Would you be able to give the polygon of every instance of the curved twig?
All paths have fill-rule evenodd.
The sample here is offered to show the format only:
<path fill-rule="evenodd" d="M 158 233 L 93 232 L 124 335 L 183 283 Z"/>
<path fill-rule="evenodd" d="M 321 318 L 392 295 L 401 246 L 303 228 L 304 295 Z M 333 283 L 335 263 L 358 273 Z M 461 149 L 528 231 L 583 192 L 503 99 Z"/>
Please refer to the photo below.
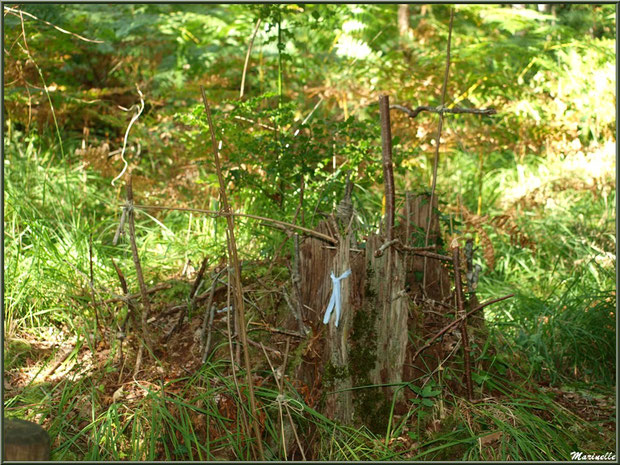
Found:
<path fill-rule="evenodd" d="M 61 32 L 66 34 L 71 35 L 81 40 L 86 42 L 99 43 L 106 43 L 101 40 L 88 39 L 78 34 L 65 30 L 47 21 L 37 17 L 32 14 L 19 9 L 14 9 L 3 5 L 4 10 L 11 14 L 18 15 L 22 14 L 31 18 L 42 22 L 52 27 Z"/>
<path fill-rule="evenodd" d="M 123 176 L 128 166 L 128 164 L 124 157 L 129 131 L 134 123 L 139 117 L 143 111 L 145 106 L 143 95 L 138 86 L 136 84 L 136 88 L 140 97 L 140 105 L 137 109 L 137 113 L 133 116 L 127 128 L 124 138 L 122 150 L 121 154 L 121 158 L 124 163 L 124 167 L 120 174 L 112 180 L 111 185 L 114 186 L 115 182 Z"/>

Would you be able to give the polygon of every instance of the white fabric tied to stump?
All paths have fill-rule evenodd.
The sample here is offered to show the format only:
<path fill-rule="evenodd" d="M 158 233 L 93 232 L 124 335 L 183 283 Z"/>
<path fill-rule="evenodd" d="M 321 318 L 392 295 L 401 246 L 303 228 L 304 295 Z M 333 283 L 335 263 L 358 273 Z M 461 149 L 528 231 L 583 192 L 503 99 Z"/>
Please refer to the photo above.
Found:
<path fill-rule="evenodd" d="M 323 321 L 324 324 L 328 324 L 332 312 L 335 308 L 336 317 L 335 324 L 337 328 L 338 326 L 341 313 L 341 296 L 340 281 L 347 277 L 351 275 L 351 269 L 348 269 L 337 278 L 332 271 L 330 275 L 332 280 L 332 294 L 327 308 L 325 314 Z"/>

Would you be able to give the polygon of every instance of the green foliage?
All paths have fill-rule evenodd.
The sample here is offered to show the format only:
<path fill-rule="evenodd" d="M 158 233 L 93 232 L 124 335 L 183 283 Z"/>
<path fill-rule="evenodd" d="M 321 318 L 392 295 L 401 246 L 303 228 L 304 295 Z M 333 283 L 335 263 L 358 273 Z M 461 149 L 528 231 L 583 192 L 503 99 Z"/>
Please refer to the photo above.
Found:
<path fill-rule="evenodd" d="M 20 134 L 14 131 L 12 140 L 5 140 L 5 146 L 13 155 L 5 161 L 5 249 L 8 259 L 5 263 L 6 291 L 6 321 L 9 332 L 53 324 L 74 326 L 78 321 L 85 322 L 86 315 L 76 313 L 75 301 L 86 289 L 76 290 L 76 282 L 85 284 L 83 277 L 77 275 L 67 262 L 84 271 L 88 269 L 88 238 L 91 233 L 97 240 L 106 230 L 93 228 L 94 224 L 101 224 L 95 219 L 111 213 L 106 199 L 97 188 L 100 178 L 90 173 L 53 163 L 53 149 L 40 153 L 36 146 L 40 142 L 34 135 L 21 140 Z M 102 264 L 95 259 L 95 268 L 99 269 Z"/>
<path fill-rule="evenodd" d="M 411 390 L 416 393 L 419 397 L 413 399 L 413 403 L 417 405 L 421 404 L 427 407 L 431 407 L 435 404 L 432 399 L 441 393 L 443 391 L 434 389 L 435 387 L 432 382 L 421 388 L 412 384 L 408 385 Z"/>
<path fill-rule="evenodd" d="M 357 175 L 356 184 L 361 188 L 369 188 L 379 181 L 380 163 L 374 156 L 378 139 L 377 127 L 366 121 L 355 121 L 352 117 L 342 122 L 331 122 L 315 117 L 315 121 L 304 122 L 294 117 L 300 112 L 293 102 L 278 103 L 277 94 L 269 93 L 242 101 L 229 101 L 222 104 L 233 108 L 229 111 L 214 113 L 216 132 L 223 141 L 221 154 L 224 158 L 222 166 L 232 195 L 248 201 L 248 211 L 258 213 L 269 211 L 274 218 L 291 218 L 299 203 L 301 180 L 305 181 L 303 209 L 308 217 L 318 210 L 331 210 L 336 192 L 344 190 L 345 170 L 354 169 Z M 201 144 L 209 130 L 205 120 L 204 107 L 197 105 L 191 113 L 177 115 L 184 124 L 201 127 L 203 135 L 192 142 Z M 260 153 L 260 164 L 252 163 Z M 210 175 L 212 186 L 216 186 L 216 179 Z M 333 161 L 339 164 L 334 170 Z"/>

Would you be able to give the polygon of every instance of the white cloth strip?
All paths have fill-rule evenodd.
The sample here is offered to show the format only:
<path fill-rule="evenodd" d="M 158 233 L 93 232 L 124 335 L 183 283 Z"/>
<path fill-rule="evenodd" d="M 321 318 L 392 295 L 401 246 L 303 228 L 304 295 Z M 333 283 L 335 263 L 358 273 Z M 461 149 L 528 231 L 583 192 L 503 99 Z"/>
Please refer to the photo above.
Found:
<path fill-rule="evenodd" d="M 327 308 L 325 314 L 323 321 L 324 324 L 328 324 L 331 316 L 332 311 L 335 309 L 335 315 L 336 317 L 335 324 L 337 328 L 338 326 L 341 313 L 341 296 L 340 281 L 345 278 L 351 275 L 351 269 L 348 269 L 337 278 L 332 271 L 330 275 L 332 280 L 332 294 Z"/>

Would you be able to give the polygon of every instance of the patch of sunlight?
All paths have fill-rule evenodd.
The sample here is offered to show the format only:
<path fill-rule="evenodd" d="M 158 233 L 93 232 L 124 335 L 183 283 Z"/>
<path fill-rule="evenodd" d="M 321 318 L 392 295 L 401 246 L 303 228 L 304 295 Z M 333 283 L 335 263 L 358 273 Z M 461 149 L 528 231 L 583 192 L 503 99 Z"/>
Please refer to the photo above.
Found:
<path fill-rule="evenodd" d="M 517 174 L 518 176 L 516 185 L 507 191 L 505 197 L 509 202 L 513 202 L 526 196 L 541 187 L 543 183 L 541 178 L 536 174 L 543 174 L 541 173 L 526 173 L 526 166 L 520 163 L 517 167 Z"/>
<path fill-rule="evenodd" d="M 411 158 L 404 159 L 402 162 L 402 166 L 407 169 L 414 170 L 425 170 L 426 168 L 425 158 L 423 157 L 409 157 Z"/>
<path fill-rule="evenodd" d="M 562 118 L 568 108 L 568 106 L 563 100 L 558 97 L 557 96 L 554 100 L 556 107 L 555 117 L 558 119 Z"/>
<path fill-rule="evenodd" d="M 589 185 L 596 185 L 599 180 L 612 179 L 615 175 L 616 145 L 614 141 L 608 140 L 604 145 L 596 147 L 593 151 L 586 154 L 582 150 L 578 150 L 573 153 L 568 155 L 562 163 L 560 169 L 565 175 L 568 174 L 584 179 Z"/>
<path fill-rule="evenodd" d="M 521 199 L 529 197 L 535 198 L 547 208 L 552 209 L 563 208 L 558 198 L 553 198 L 553 185 L 558 183 L 575 188 L 584 188 L 579 186 L 591 186 L 601 190 L 604 196 L 615 183 L 616 149 L 615 141 L 609 140 L 603 144 L 585 149 L 577 137 L 572 141 L 567 141 L 567 152 L 564 158 L 549 159 L 549 163 L 539 165 L 536 169 L 523 164 L 517 165 L 517 176 L 506 181 L 502 203 L 505 208 Z"/>
<path fill-rule="evenodd" d="M 346 34 L 342 34 L 339 38 L 336 47 L 336 51 L 337 55 L 358 59 L 366 59 L 372 52 L 371 48 L 363 41 L 352 37 Z"/>
<path fill-rule="evenodd" d="M 609 86 L 614 84 L 615 80 L 614 78 L 615 74 L 615 68 L 613 64 L 608 64 L 605 68 L 594 71 L 594 84 L 593 88 L 596 90 L 602 90 Z"/>
<path fill-rule="evenodd" d="M 358 4 L 347 4 L 349 11 L 353 14 L 361 14 L 365 11 L 363 6 Z"/>
<path fill-rule="evenodd" d="M 358 31 L 363 29 L 367 26 L 366 25 L 360 21 L 353 19 L 352 20 L 348 20 L 343 23 L 342 28 L 343 33 L 347 34 L 352 32 L 354 31 Z"/>
<path fill-rule="evenodd" d="M 569 107 L 578 113 L 588 113 L 601 124 L 612 124 L 615 120 L 616 89 L 615 62 L 610 62 L 600 66 L 596 61 L 597 57 L 594 53 L 589 51 L 585 53 L 573 49 L 567 52 L 559 52 L 565 63 L 565 70 L 557 82 L 554 90 L 550 85 L 548 90 L 555 94 L 559 99 L 569 103 Z M 600 43 L 600 47 L 608 47 L 607 43 Z"/>
<path fill-rule="evenodd" d="M 530 117 L 534 119 L 536 122 L 540 122 L 541 118 L 540 113 L 533 107 L 529 101 L 525 100 L 520 100 L 515 106 L 515 113 L 520 116 Z"/>
<path fill-rule="evenodd" d="M 616 258 L 615 254 L 608 252 L 602 252 L 594 257 L 594 261 L 602 267 L 611 269 L 615 268 Z"/>

